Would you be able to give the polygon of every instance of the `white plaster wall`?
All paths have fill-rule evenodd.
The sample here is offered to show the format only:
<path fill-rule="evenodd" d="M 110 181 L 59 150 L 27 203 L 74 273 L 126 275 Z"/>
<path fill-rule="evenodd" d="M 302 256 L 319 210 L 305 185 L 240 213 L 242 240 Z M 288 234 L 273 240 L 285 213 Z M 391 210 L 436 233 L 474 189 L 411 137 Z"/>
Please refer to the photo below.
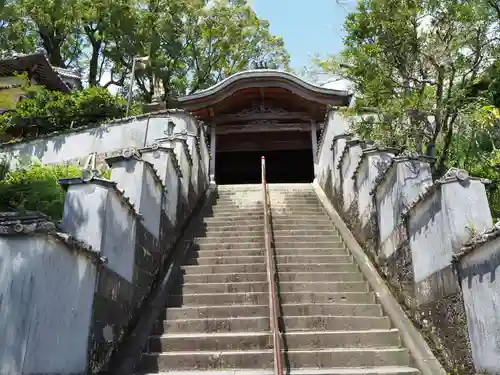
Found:
<path fill-rule="evenodd" d="M 204 126 L 200 126 L 199 140 L 200 148 L 200 152 L 203 160 L 202 164 L 204 172 L 204 177 L 205 175 L 208 181 L 209 175 L 209 170 L 210 154 L 208 146 L 206 140 L 206 135 Z"/>
<path fill-rule="evenodd" d="M 333 177 L 334 159 L 333 151 L 331 150 L 334 137 L 341 134 L 348 132 L 350 125 L 349 118 L 338 112 L 333 110 L 328 113 L 322 140 L 321 147 L 318 151 L 318 160 L 317 177 L 318 183 L 323 187 L 329 172 L 331 169 Z"/>
<path fill-rule="evenodd" d="M 177 174 L 173 160 L 172 155 L 168 155 L 168 161 L 166 171 L 167 178 L 166 182 L 167 194 L 167 205 L 168 209 L 167 213 L 170 220 L 175 226 L 176 222 L 177 206 L 178 199 L 180 179 Z"/>
<path fill-rule="evenodd" d="M 363 151 L 360 145 L 356 144 L 349 147 L 347 153 L 342 160 L 343 190 L 344 210 L 347 211 L 350 207 L 355 198 L 356 194 L 354 187 L 354 182 L 353 178 L 355 169 L 357 167 Z"/>
<path fill-rule="evenodd" d="M 461 282 L 463 297 L 467 318 L 469 335 L 476 372 L 481 373 L 496 374 L 500 373 L 500 239 L 496 239 L 475 250 L 470 254 L 462 258 L 460 265 Z"/>
<path fill-rule="evenodd" d="M 93 153 L 103 153 L 118 149 L 134 147 L 140 148 L 153 143 L 156 139 L 166 137 L 164 132 L 167 128 L 168 117 L 176 124 L 175 132 L 185 130 L 197 133 L 196 120 L 188 114 L 180 112 L 168 115 L 164 114 L 149 118 L 129 119 L 123 121 L 105 124 L 95 128 L 57 135 L 49 138 L 42 138 L 34 141 L 4 145 L 0 150 L 0 158 L 5 157 L 11 161 L 11 168 L 15 168 L 19 165 L 13 157 L 21 157 L 24 161 L 28 161 L 35 157 L 45 164 L 59 163 L 77 158 L 81 158 Z"/>
<path fill-rule="evenodd" d="M 135 206 L 136 210 L 139 211 L 141 202 L 141 198 L 143 183 L 142 185 L 145 166 L 144 163 L 133 158 L 114 162 L 111 168 L 111 180 L 117 183 L 117 188 L 124 190 L 125 196 L 129 198 L 131 203 Z"/>
<path fill-rule="evenodd" d="M 424 162 L 412 160 L 406 161 L 396 161 L 387 172 L 388 174 L 384 180 L 379 186 L 376 193 L 377 210 L 380 241 L 381 245 L 381 252 L 384 256 L 388 257 L 393 254 L 399 245 L 401 240 L 401 234 L 397 229 L 402 222 L 401 215 L 407 206 L 419 196 L 432 182 L 432 178 L 429 164 Z"/>
<path fill-rule="evenodd" d="M 175 141 L 175 151 L 177 158 L 179 162 L 182 175 L 181 180 L 181 185 L 182 192 L 187 199 L 188 196 L 190 176 L 190 166 L 187 154 L 183 145 L 181 141 Z"/>
<path fill-rule="evenodd" d="M 443 205 L 442 192 L 438 193 L 428 198 L 413 210 L 409 218 L 409 227 L 412 228 L 416 227 L 420 229 L 413 234 L 410 228 L 410 234 L 409 238 L 414 272 L 414 281 L 418 283 L 438 271 L 443 269 L 451 263 L 452 253 L 450 236 L 447 230 L 446 210 Z"/>
<path fill-rule="evenodd" d="M 332 176 L 332 180 L 334 191 L 340 192 L 342 188 L 341 182 L 341 178 L 342 170 L 338 168 L 340 161 L 340 157 L 341 157 L 346 146 L 346 139 L 342 138 L 336 141 L 334 146 L 334 159 Z"/>
<path fill-rule="evenodd" d="M 472 180 L 463 185 L 458 182 L 444 184 L 430 197 L 415 207 L 411 212 L 409 217 L 410 239 L 410 245 L 412 252 L 415 282 L 422 281 L 434 273 L 448 267 L 451 263 L 454 252 L 458 252 L 461 248 L 474 234 L 492 227 L 493 223 L 484 186 L 480 181 Z"/>
<path fill-rule="evenodd" d="M 161 180 L 164 185 L 167 186 L 167 168 L 169 155 L 168 151 L 156 150 L 158 151 L 149 151 L 142 154 L 142 159 L 154 165 L 155 169 L 156 169 Z"/>
<path fill-rule="evenodd" d="M 86 258 L 71 252 L 56 240 L 41 235 L 36 236 L 13 238 L 0 238 L 0 334 L 0 374 L 33 374 L 37 373 L 58 374 L 77 374 L 84 373 L 87 365 L 87 348 L 96 276 L 96 267 Z"/>
<path fill-rule="evenodd" d="M 141 197 L 139 211 L 143 216 L 142 222 L 145 228 L 157 239 L 159 239 L 160 233 L 160 225 L 162 201 L 162 187 L 153 176 L 153 171 L 144 165 L 144 173 L 142 182 Z"/>
<path fill-rule="evenodd" d="M 60 163 L 67 160 L 84 157 L 93 152 L 102 153 L 117 149 L 131 147 L 143 147 L 147 129 L 147 119 L 137 120 L 132 119 L 127 122 L 114 123 L 79 132 L 58 135 L 50 138 L 44 138 L 25 143 L 14 144 L 10 146 L 4 146 L 0 151 L 0 156 L 4 155 L 9 158 L 13 156 L 19 157 L 30 160 L 33 156 L 38 158 L 43 164 Z M 14 168 L 18 165 L 14 159 L 10 167 Z"/>
<path fill-rule="evenodd" d="M 93 184 L 70 185 L 66 194 L 62 223 L 63 231 L 72 235 L 88 244 L 96 251 L 102 251 L 102 242 L 104 234 L 104 225 L 106 217 L 106 208 L 108 192 L 108 188 Z"/>
<path fill-rule="evenodd" d="M 106 256 L 108 260 L 107 267 L 112 270 L 132 284 L 133 282 L 133 273 L 135 253 L 136 227 L 136 219 L 132 214 L 128 206 L 124 205 L 120 197 L 116 193 L 109 191 L 106 207 L 105 224 L 102 255 Z"/>
<path fill-rule="evenodd" d="M 461 248 L 470 238 L 471 232 L 478 233 L 490 228 L 494 225 L 484 185 L 479 180 L 470 180 L 469 183 L 462 184 L 458 183 L 445 184 L 443 187 L 446 213 L 449 224 L 450 242 L 451 244 L 450 249 L 454 252 L 459 252 Z"/>
<path fill-rule="evenodd" d="M 381 153 L 370 153 L 363 158 L 356 179 L 356 183 L 358 190 L 358 213 L 362 226 L 367 225 L 369 220 L 375 209 L 373 206 L 373 196 L 371 195 L 376 179 L 383 173 L 384 173 L 391 161 L 393 154 L 383 152 Z"/>

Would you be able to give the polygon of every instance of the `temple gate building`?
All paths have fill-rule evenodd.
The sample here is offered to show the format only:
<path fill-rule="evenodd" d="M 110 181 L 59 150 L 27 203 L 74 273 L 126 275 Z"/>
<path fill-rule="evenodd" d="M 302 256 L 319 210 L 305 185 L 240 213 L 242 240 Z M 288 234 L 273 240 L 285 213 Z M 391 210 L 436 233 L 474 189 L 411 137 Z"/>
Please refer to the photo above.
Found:
<path fill-rule="evenodd" d="M 236 74 L 207 89 L 178 99 L 178 104 L 207 124 L 210 129 L 211 155 L 210 174 L 212 182 L 219 184 L 260 183 L 260 158 L 265 155 L 269 182 L 310 182 L 314 179 L 317 162 L 317 151 L 318 137 L 324 124 L 325 116 L 329 107 L 348 106 L 353 95 L 347 91 L 339 90 L 313 85 L 290 73 L 273 70 L 252 70 Z"/>

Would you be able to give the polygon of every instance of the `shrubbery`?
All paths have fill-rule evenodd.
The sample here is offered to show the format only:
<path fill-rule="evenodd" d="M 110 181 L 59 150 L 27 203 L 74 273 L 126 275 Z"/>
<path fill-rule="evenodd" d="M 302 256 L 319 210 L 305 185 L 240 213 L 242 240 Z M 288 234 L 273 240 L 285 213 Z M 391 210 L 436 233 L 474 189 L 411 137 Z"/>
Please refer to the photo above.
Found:
<path fill-rule="evenodd" d="M 2 181 L 0 181 L 0 211 L 15 211 L 19 212 L 30 211 L 38 211 L 47 215 L 54 221 L 61 220 L 64 207 L 65 193 L 64 189 L 59 185 L 58 181 L 60 178 L 81 177 L 81 167 L 69 165 L 59 165 L 47 166 L 36 163 L 28 167 L 7 173 Z M 109 177 L 109 172 L 104 172 L 105 177 Z"/>
<path fill-rule="evenodd" d="M 79 127 L 95 123 L 102 123 L 117 118 L 124 117 L 126 109 L 126 100 L 122 97 L 111 94 L 106 88 L 92 87 L 82 90 L 77 90 L 66 93 L 48 90 L 40 86 L 25 87 L 26 98 L 18 102 L 14 110 L 0 115 L 0 133 L 10 128 L 25 129 L 36 127 L 38 135 L 66 129 Z M 131 114 L 138 114 L 138 107 L 133 107 Z"/>

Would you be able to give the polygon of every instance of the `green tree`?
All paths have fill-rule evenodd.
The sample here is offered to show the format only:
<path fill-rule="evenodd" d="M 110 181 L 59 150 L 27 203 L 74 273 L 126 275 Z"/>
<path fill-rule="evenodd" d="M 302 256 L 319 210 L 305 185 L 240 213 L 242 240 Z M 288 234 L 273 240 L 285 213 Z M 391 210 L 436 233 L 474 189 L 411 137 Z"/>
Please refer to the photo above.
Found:
<path fill-rule="evenodd" d="M 0 22 L 0 53 L 7 56 L 13 52 L 32 52 L 39 48 L 44 48 L 52 65 L 73 68 L 84 72 L 90 86 L 128 86 L 134 57 L 149 56 L 151 61 L 145 69 L 140 69 L 133 73 L 139 96 L 149 102 L 161 86 L 168 97 L 195 91 L 219 81 L 233 73 L 252 66 L 256 62 L 261 62 L 270 67 L 287 68 L 290 59 L 284 47 L 283 40 L 270 34 L 268 22 L 258 18 L 244 0 L 235 1 L 217 0 L 209 4 L 204 0 L 105 0 L 101 1 L 81 0 L 49 0 L 41 2 L 34 0 L 4 0 L 2 11 L 7 17 Z M 108 82 L 102 82 L 105 72 L 111 73 Z"/>
<path fill-rule="evenodd" d="M 478 80 L 481 74 L 496 58 L 498 39 L 497 18 L 493 8 L 483 1 L 475 0 L 465 2 L 453 0 L 429 1 L 424 2 L 413 0 L 362 0 L 356 11 L 348 15 L 345 25 L 347 32 L 345 47 L 340 61 L 322 61 L 323 68 L 341 67 L 341 72 L 353 80 L 359 93 L 353 113 L 365 113 L 367 108 L 374 108 L 374 114 L 369 121 L 358 123 L 356 130 L 363 135 L 384 143 L 402 146 L 438 158 L 434 169 L 438 174 L 446 168 L 454 136 L 473 124 L 465 121 L 478 106 L 478 98 L 467 96 L 470 85 Z"/>

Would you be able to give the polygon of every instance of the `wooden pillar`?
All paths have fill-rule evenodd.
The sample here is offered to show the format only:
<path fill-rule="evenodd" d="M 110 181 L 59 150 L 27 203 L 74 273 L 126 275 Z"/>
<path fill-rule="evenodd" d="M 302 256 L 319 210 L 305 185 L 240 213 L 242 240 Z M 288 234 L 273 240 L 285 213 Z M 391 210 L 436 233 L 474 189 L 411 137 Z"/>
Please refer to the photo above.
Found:
<path fill-rule="evenodd" d="M 215 183 L 215 169 L 216 149 L 216 127 L 215 123 L 211 123 L 211 128 L 210 158 L 210 183 Z"/>
<path fill-rule="evenodd" d="M 317 125 L 315 121 L 311 119 L 311 131 L 312 151 L 313 155 L 314 171 L 314 177 L 316 177 L 317 173 L 318 158 L 317 153 Z"/>

